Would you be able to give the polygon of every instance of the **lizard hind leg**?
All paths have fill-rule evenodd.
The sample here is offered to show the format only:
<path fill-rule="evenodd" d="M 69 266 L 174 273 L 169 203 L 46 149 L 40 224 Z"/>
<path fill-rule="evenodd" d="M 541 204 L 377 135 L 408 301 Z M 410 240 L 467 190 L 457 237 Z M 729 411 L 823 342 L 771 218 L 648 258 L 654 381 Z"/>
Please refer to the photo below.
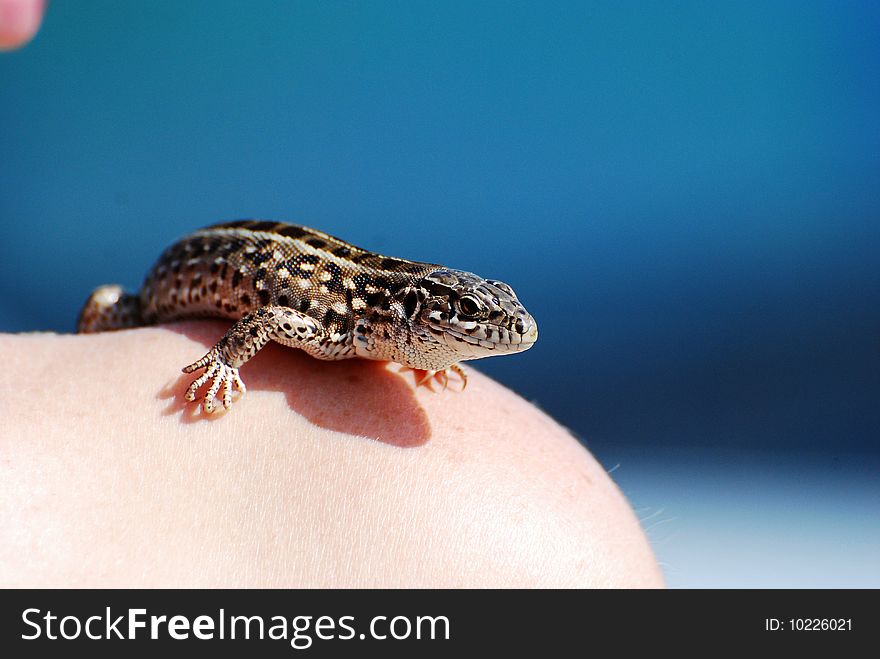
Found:
<path fill-rule="evenodd" d="M 123 329 L 141 326 L 145 324 L 143 320 L 140 301 L 138 296 L 126 293 L 120 285 L 105 285 L 94 290 L 86 302 L 80 313 L 77 324 L 77 333 L 91 333 Z"/>
<path fill-rule="evenodd" d="M 196 400 L 200 388 L 210 381 L 210 385 L 202 398 L 202 405 L 205 412 L 210 414 L 219 409 L 216 403 L 216 396 L 222 391 L 220 400 L 223 410 L 230 408 L 233 402 L 233 386 L 244 395 L 246 388 L 239 374 L 239 368 L 248 361 L 270 340 L 294 347 L 305 348 L 323 335 L 323 328 L 318 321 L 291 308 L 280 306 L 261 307 L 237 321 L 217 343 L 199 360 L 183 368 L 183 373 L 194 373 L 203 369 L 202 374 L 191 383 L 184 398 L 191 402 Z"/>
<path fill-rule="evenodd" d="M 185 395 L 185 399 L 191 402 L 195 400 L 199 389 L 210 380 L 211 384 L 203 401 L 204 411 L 210 414 L 215 410 L 215 398 L 222 385 L 223 391 L 221 401 L 224 409 L 231 407 L 233 400 L 232 396 L 233 386 L 237 388 L 243 396 L 247 389 L 240 377 L 238 368 L 231 367 L 222 362 L 218 356 L 209 353 L 205 357 L 183 369 L 184 373 L 191 373 L 204 367 L 204 373 L 191 383 Z"/>

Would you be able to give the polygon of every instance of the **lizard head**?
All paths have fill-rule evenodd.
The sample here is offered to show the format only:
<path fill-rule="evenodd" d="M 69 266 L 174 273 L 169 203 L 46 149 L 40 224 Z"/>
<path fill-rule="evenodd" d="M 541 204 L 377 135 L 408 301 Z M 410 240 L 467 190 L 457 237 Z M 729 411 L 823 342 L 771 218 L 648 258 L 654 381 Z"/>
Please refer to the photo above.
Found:
<path fill-rule="evenodd" d="M 527 350 L 536 342 L 538 333 L 536 322 L 519 301 L 511 287 L 503 282 L 484 279 L 472 273 L 449 269 L 440 269 L 429 274 L 418 283 L 419 307 L 414 310 L 414 323 L 422 328 L 425 339 L 442 345 L 453 361 L 468 360 Z"/>

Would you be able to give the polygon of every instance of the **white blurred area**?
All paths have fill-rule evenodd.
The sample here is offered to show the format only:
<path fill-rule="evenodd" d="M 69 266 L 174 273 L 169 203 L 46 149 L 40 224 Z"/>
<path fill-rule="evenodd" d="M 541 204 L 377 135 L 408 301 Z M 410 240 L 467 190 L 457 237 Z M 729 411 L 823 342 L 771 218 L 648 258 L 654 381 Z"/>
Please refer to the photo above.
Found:
<path fill-rule="evenodd" d="M 712 449 L 679 448 L 672 454 L 661 455 L 650 448 L 624 448 L 599 456 L 634 507 L 650 539 L 671 588 L 880 588 L 880 475 L 876 458 L 856 455 L 789 455 L 777 453 L 720 452 Z"/>

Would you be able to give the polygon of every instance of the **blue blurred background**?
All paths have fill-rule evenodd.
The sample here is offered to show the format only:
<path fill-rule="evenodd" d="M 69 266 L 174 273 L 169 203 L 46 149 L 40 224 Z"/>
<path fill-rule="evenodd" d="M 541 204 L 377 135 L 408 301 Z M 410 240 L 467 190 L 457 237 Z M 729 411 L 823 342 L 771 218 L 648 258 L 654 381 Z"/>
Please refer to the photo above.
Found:
<path fill-rule="evenodd" d="M 567 425 L 605 463 L 639 512 L 672 586 L 880 586 L 880 4 L 868 2 L 445 3 L 121 2 L 53 2 L 35 42 L 0 59 L 0 331 L 71 330 L 82 300 L 95 285 L 116 280 L 136 289 L 152 261 L 171 240 L 195 228 L 229 218 L 260 217 L 306 223 L 383 253 L 442 263 L 509 281 L 539 322 L 542 338 L 530 353 L 477 364 Z"/>

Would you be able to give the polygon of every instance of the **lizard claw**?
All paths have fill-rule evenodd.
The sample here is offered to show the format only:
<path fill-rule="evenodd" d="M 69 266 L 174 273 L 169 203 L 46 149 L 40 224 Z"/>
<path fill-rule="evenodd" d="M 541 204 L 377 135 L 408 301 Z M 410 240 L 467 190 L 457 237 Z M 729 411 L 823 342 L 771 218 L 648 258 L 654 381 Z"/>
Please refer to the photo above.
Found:
<path fill-rule="evenodd" d="M 455 373 L 461 381 L 461 387 L 460 391 L 464 391 L 467 385 L 468 380 L 466 371 L 458 364 L 452 364 L 448 369 Z"/>
<path fill-rule="evenodd" d="M 415 374 L 417 387 L 422 386 L 426 386 L 433 391 L 432 381 L 435 381 L 443 386 L 443 390 L 447 390 L 450 380 L 448 371 L 454 372 L 460 379 L 462 384 L 460 391 L 464 391 L 467 384 L 467 379 L 466 372 L 458 364 L 454 364 L 445 369 L 435 370 L 420 369 L 403 366 L 400 370 L 402 372 L 407 371 L 411 371 Z"/>
<path fill-rule="evenodd" d="M 215 399 L 222 386 L 222 396 L 221 401 L 224 409 L 229 409 L 233 401 L 233 386 L 237 387 L 242 395 L 246 392 L 246 388 L 239 375 L 238 369 L 228 366 L 212 351 L 196 362 L 181 369 L 186 373 L 191 373 L 203 368 L 205 372 L 191 383 L 184 396 L 187 401 L 195 401 L 198 390 L 211 379 L 211 383 L 203 399 L 203 408 L 208 415 L 215 412 Z"/>

